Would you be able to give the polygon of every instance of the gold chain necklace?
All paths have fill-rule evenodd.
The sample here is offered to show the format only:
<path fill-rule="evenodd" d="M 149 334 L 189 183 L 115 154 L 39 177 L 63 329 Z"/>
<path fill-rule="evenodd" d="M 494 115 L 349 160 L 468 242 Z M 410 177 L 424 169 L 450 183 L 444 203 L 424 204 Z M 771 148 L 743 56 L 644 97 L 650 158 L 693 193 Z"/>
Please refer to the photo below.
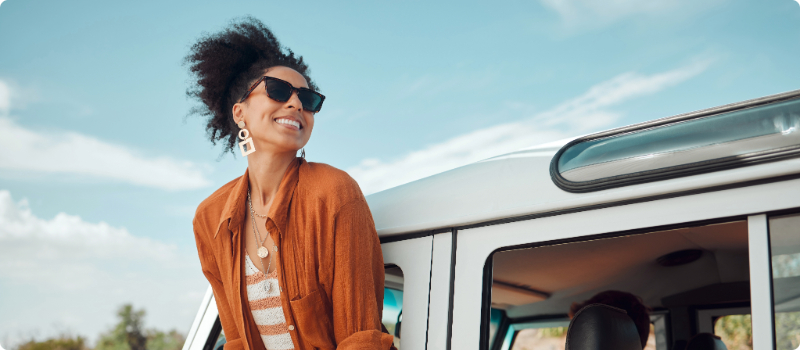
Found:
<path fill-rule="evenodd" d="M 253 227 L 254 237 L 259 246 L 257 253 L 261 259 L 263 269 L 263 259 L 269 257 L 269 250 L 265 247 L 263 245 L 269 233 L 261 240 L 260 233 L 257 228 L 257 224 L 255 220 L 255 215 L 257 215 L 253 209 L 250 190 L 248 190 L 248 202 L 250 210 L 253 223 Z M 269 273 L 269 269 L 271 266 L 271 256 L 268 260 L 268 265 L 264 272 L 265 277 Z M 269 292 L 269 283 L 267 287 L 267 292 Z"/>

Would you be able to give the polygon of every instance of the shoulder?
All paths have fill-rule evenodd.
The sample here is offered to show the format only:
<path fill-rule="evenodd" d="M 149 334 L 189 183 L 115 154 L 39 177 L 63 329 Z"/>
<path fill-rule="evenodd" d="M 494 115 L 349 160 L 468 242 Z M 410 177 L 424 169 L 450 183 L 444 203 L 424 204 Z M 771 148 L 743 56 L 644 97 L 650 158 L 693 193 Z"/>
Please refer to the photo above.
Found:
<path fill-rule="evenodd" d="M 198 205 L 193 222 L 196 229 L 200 226 L 208 228 L 218 223 L 214 221 L 219 219 L 221 213 L 227 202 L 229 196 L 236 184 L 241 178 L 240 176 L 222 186 L 205 199 Z"/>
<path fill-rule="evenodd" d="M 364 196 L 358 184 L 348 173 L 344 171 L 324 163 L 304 163 L 300 168 L 300 189 L 307 195 L 316 198 L 334 206 L 338 207 L 354 200 L 363 200 Z"/>

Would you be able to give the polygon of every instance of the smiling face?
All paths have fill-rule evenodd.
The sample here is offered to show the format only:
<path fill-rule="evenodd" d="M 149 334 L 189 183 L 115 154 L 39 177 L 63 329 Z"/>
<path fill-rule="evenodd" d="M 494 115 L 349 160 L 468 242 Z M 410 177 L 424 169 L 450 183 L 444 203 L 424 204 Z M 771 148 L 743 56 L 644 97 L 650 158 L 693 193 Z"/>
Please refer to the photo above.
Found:
<path fill-rule="evenodd" d="M 271 152 L 278 153 L 295 152 L 304 147 L 309 140 L 314 124 L 314 113 L 303 109 L 301 102 L 294 92 L 287 102 L 280 102 L 272 99 L 267 95 L 263 80 L 243 102 L 234 104 L 232 111 L 235 124 L 243 119 L 255 144 L 255 149 L 262 152 Z M 288 67 L 276 66 L 268 69 L 265 74 L 291 83 L 295 88 L 308 87 L 307 81 L 300 73 Z"/>

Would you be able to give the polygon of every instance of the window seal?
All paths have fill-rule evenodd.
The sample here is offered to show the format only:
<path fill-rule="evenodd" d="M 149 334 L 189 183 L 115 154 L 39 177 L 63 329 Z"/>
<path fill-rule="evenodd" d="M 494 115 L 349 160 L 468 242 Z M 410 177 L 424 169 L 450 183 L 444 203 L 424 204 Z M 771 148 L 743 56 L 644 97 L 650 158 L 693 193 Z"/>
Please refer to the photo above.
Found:
<path fill-rule="evenodd" d="M 585 193 L 676 178 L 713 172 L 800 157 L 800 145 L 796 145 L 740 155 L 719 158 L 669 167 L 638 172 L 579 182 L 567 180 L 560 173 L 558 167 L 559 160 L 565 151 L 580 143 L 634 132 L 661 126 L 718 115 L 739 110 L 800 98 L 800 90 L 788 92 L 711 108 L 627 126 L 593 134 L 573 140 L 562 147 L 551 160 L 549 172 L 555 185 L 566 192 L 577 193 Z"/>

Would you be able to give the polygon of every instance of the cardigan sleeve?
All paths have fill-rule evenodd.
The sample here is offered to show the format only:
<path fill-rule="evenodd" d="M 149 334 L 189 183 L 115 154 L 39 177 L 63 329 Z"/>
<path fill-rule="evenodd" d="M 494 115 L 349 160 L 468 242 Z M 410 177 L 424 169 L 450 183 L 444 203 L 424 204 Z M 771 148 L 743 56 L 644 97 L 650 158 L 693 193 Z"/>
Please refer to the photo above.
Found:
<path fill-rule="evenodd" d="M 196 244 L 203 273 L 210 284 L 212 289 L 219 314 L 219 317 L 223 330 L 230 345 L 226 344 L 226 349 L 234 350 L 243 348 L 238 330 L 235 324 L 226 292 L 220 276 L 218 265 L 212 249 L 206 241 L 207 237 L 198 232 L 199 228 L 196 219 L 193 223 Z"/>
<path fill-rule="evenodd" d="M 393 336 L 382 332 L 381 322 L 384 292 L 384 272 L 383 259 L 380 244 L 370 212 L 365 200 L 361 197 L 351 201 L 340 208 L 335 217 L 334 236 L 334 273 L 331 300 L 332 306 L 334 335 L 339 350 L 360 349 L 391 349 Z"/>

